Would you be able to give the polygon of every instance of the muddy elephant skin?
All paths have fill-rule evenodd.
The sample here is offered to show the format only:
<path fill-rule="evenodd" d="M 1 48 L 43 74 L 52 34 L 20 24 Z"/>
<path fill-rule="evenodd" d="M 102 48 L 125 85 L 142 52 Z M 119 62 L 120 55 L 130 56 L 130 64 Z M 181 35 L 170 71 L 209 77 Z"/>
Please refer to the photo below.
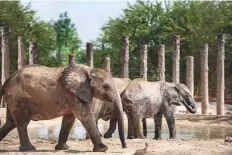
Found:
<path fill-rule="evenodd" d="M 176 139 L 175 121 L 171 105 L 173 104 L 179 106 L 183 104 L 190 113 L 196 113 L 197 107 L 195 102 L 190 92 L 187 87 L 183 84 L 172 83 L 166 82 L 156 81 L 158 82 L 152 82 L 146 81 L 142 79 L 135 79 L 130 83 L 121 96 L 124 110 L 128 118 L 128 138 L 144 138 L 144 131 L 142 134 L 142 122 L 145 118 L 149 118 L 154 117 L 155 121 L 155 135 L 154 139 L 160 139 L 161 137 L 162 115 L 164 115 L 166 119 L 168 126 L 170 135 L 170 139 Z"/>
<path fill-rule="evenodd" d="M 105 121 L 112 120 L 116 120 L 115 124 L 115 128 L 116 128 L 117 120 L 117 108 L 115 104 L 109 101 L 97 99 L 98 98 L 93 98 L 92 104 L 90 106 L 96 120 L 96 124 L 98 125 L 98 121 L 99 119 L 103 119 Z M 131 80 L 127 78 L 113 78 L 113 80 L 116 86 L 117 90 L 119 93 L 120 94 L 122 93 L 130 82 Z M 86 139 L 89 139 L 89 136 L 87 132 L 86 135 Z"/>
<path fill-rule="evenodd" d="M 34 146 L 30 142 L 27 131 L 27 126 L 31 120 L 37 121 L 40 120 L 47 120 L 62 116 L 63 116 L 62 124 L 59 137 L 59 142 L 55 148 L 57 150 L 66 148 L 66 142 L 71 128 L 66 128 L 72 126 L 76 118 L 80 121 L 90 135 L 91 140 L 93 144 L 93 151 L 98 152 L 104 152 L 109 148 L 102 143 L 96 124 L 93 113 L 90 107 L 92 102 L 93 97 L 115 103 L 118 115 L 120 139 L 123 144 L 124 149 L 126 146 L 124 135 L 124 129 L 123 112 L 121 100 L 119 93 L 118 93 L 111 74 L 105 70 L 92 68 L 85 65 L 71 65 L 65 68 L 61 67 L 57 68 L 51 68 L 39 65 L 28 65 L 16 72 L 6 80 L 1 90 L 0 95 L 4 95 L 7 103 L 7 115 L 6 122 L 0 130 L 0 142 L 12 129 L 17 128 L 19 136 L 20 144 L 19 151 L 25 151 L 36 150 Z"/>

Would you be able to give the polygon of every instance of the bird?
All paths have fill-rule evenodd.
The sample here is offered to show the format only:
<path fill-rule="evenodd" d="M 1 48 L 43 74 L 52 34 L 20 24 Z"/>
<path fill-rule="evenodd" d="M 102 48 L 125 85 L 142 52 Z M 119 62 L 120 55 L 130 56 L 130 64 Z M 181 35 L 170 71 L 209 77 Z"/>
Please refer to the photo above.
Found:
<path fill-rule="evenodd" d="M 149 145 L 146 141 L 145 143 L 145 148 L 143 149 L 136 150 L 134 154 L 132 155 L 155 155 L 155 154 L 149 151 L 148 150 Z"/>

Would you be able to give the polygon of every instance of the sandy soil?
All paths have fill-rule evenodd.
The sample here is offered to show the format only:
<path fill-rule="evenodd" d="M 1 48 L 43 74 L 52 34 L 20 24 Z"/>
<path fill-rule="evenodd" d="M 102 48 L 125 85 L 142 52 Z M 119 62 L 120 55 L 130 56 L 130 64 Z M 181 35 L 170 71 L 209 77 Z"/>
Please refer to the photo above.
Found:
<path fill-rule="evenodd" d="M 122 150 L 120 142 L 118 138 L 102 139 L 103 141 L 109 148 L 106 153 L 100 153 L 92 152 L 93 146 L 90 140 L 81 141 L 75 140 L 69 140 L 67 144 L 70 146 L 69 150 L 63 151 L 54 151 L 54 149 L 56 142 L 54 141 L 38 139 L 39 138 L 31 138 L 32 144 L 36 146 L 37 150 L 36 152 L 29 152 L 23 153 L 18 151 L 19 143 L 18 135 L 16 130 L 13 130 L 0 144 L 0 154 L 7 155 L 12 155 L 35 154 L 33 155 L 46 154 L 51 155 L 55 153 L 58 154 L 62 154 L 95 155 L 101 154 L 108 155 L 133 155 L 136 150 L 145 148 L 145 142 L 148 142 L 150 145 L 149 149 L 155 154 L 170 155 L 205 155 L 216 155 L 221 154 L 228 155 L 232 155 L 232 143 L 224 142 L 224 139 L 202 140 L 184 140 L 180 139 L 176 140 L 171 140 L 165 139 L 157 141 L 152 139 L 141 139 L 127 140 L 128 148 Z M 213 127 L 216 126 L 231 126 L 231 122 L 227 122 L 213 123 L 208 124 L 206 121 L 193 122 L 186 120 L 177 120 L 176 123 L 178 125 L 184 124 L 189 127 L 193 125 L 209 125 Z M 56 119 L 47 121 L 40 121 L 36 122 L 32 121 L 29 126 L 29 128 L 33 128 L 40 124 L 48 125 L 59 125 L 61 121 L 61 117 Z M 153 120 L 150 119 L 149 122 Z"/>
<path fill-rule="evenodd" d="M 149 149 L 155 154 L 170 155 L 193 155 L 191 154 L 198 155 L 219 155 L 217 154 L 232 155 L 232 143 L 225 143 L 223 139 L 213 140 L 206 140 L 208 141 L 200 140 L 185 140 L 187 141 L 179 140 L 161 140 L 157 141 L 153 140 L 145 140 L 140 139 L 128 140 L 127 141 L 128 148 L 122 149 L 120 144 L 119 139 L 115 138 L 109 139 L 103 139 L 103 141 L 109 148 L 106 153 L 100 153 L 92 152 L 92 144 L 90 140 L 82 141 L 71 141 L 69 140 L 67 144 L 70 146 L 69 150 L 63 151 L 54 151 L 55 143 L 50 141 L 42 140 L 32 140 L 32 143 L 36 146 L 37 150 L 36 152 L 28 152 L 24 153 L 18 152 L 18 148 L 19 144 L 17 139 L 12 138 L 5 140 L 0 143 L 0 154 L 18 155 L 25 154 L 32 154 L 36 155 L 43 154 L 49 154 L 51 155 L 55 153 L 58 154 L 73 154 L 75 153 L 81 155 L 96 155 L 100 154 L 111 155 L 134 155 L 135 150 L 144 148 L 145 144 L 145 141 L 147 141 L 150 145 Z"/>
<path fill-rule="evenodd" d="M 146 139 L 142 139 L 126 140 L 128 148 L 124 149 L 121 148 L 121 144 L 119 138 L 115 138 L 107 139 L 102 138 L 104 144 L 105 144 L 110 148 L 104 153 L 100 153 L 92 152 L 93 146 L 90 140 L 81 141 L 75 140 L 68 140 L 67 144 L 70 146 L 69 150 L 63 151 L 54 151 L 54 148 L 57 142 L 50 140 L 43 140 L 38 138 L 34 138 L 30 137 L 31 142 L 37 148 L 37 152 L 25 152 L 23 153 L 18 151 L 19 144 L 19 140 L 16 128 L 7 135 L 5 139 L 0 142 L 0 155 L 32 155 L 41 155 L 45 154 L 49 155 L 58 154 L 67 154 L 90 155 L 133 155 L 136 150 L 145 148 L 145 142 L 148 142 L 150 146 L 149 149 L 151 151 L 156 155 L 217 155 L 221 154 L 226 155 L 232 155 L 232 143 L 224 142 L 224 138 L 219 139 L 185 140 L 181 139 L 175 140 L 171 140 L 165 139 L 156 141 L 150 138 Z M 176 117 L 176 125 L 182 125 L 186 126 L 189 130 L 197 126 L 201 126 L 209 128 L 222 127 L 232 127 L 232 121 L 231 117 L 227 119 L 218 118 L 213 120 L 210 118 L 203 117 L 203 119 L 200 117 L 190 119 L 190 115 L 185 118 L 180 117 Z M 61 118 L 51 120 L 47 121 L 39 121 L 37 122 L 31 121 L 28 128 L 32 129 L 38 127 L 40 125 L 52 126 L 51 125 L 56 126 L 61 124 Z M 3 112 L 6 110 L 0 110 L 0 117 L 4 115 Z M 148 124 L 153 123 L 153 119 L 148 119 Z M 215 111 L 215 108 L 210 108 L 210 110 Z M 99 123 L 105 122 L 101 121 Z"/>

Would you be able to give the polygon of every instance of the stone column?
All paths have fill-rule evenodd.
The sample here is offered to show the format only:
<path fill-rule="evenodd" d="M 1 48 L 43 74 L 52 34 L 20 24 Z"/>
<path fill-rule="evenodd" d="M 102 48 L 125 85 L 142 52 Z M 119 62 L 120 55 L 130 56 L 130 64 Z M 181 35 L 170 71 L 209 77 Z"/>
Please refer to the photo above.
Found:
<path fill-rule="evenodd" d="M 224 48 L 225 44 L 225 35 L 223 34 L 218 34 L 217 37 L 217 49 L 218 47 L 217 56 L 217 115 L 224 115 L 224 97 L 225 85 L 224 68 L 225 50 Z"/>
<path fill-rule="evenodd" d="M 24 37 L 20 36 L 18 38 L 18 69 L 20 69 L 25 66 L 25 50 L 23 38 Z"/>
<path fill-rule="evenodd" d="M 164 44 L 160 44 L 160 46 L 158 52 L 158 76 L 160 81 L 165 81 L 165 46 Z"/>
<path fill-rule="evenodd" d="M 110 72 L 111 71 L 110 68 L 110 57 L 108 56 L 107 55 L 104 59 L 104 68 Z"/>
<path fill-rule="evenodd" d="M 29 42 L 29 65 L 36 64 L 37 62 L 37 43 L 35 42 Z"/>
<path fill-rule="evenodd" d="M 173 48 L 172 63 L 172 82 L 175 83 L 179 83 L 179 69 L 180 53 L 180 35 L 174 35 L 173 38 Z M 173 112 L 176 113 L 178 112 L 178 107 L 174 105 L 172 105 L 173 108 Z"/>
<path fill-rule="evenodd" d="M 87 65 L 91 67 L 93 67 L 93 44 L 89 42 L 88 41 L 87 46 L 86 60 Z"/>
<path fill-rule="evenodd" d="M 208 96 L 209 98 L 208 93 L 208 69 L 209 71 L 208 66 L 208 44 L 204 43 L 206 44 L 203 44 L 201 52 L 201 102 L 202 114 L 208 114 L 208 107 L 209 101 Z"/>
<path fill-rule="evenodd" d="M 191 93 L 191 94 L 194 98 L 194 58 L 193 56 L 189 56 L 187 57 L 186 66 L 186 84 Z"/>
<path fill-rule="evenodd" d="M 75 54 L 69 54 L 69 66 L 71 64 L 75 64 L 76 57 Z"/>
<path fill-rule="evenodd" d="M 147 45 L 142 45 L 142 48 L 140 52 L 140 77 L 141 77 L 145 80 L 147 80 Z"/>
<path fill-rule="evenodd" d="M 9 27 L 2 27 L 2 40 L 1 44 L 2 60 L 2 70 L 1 81 L 2 85 L 3 85 L 5 81 L 6 81 L 9 76 L 10 67 L 9 48 Z M 3 98 L 2 96 L 1 105 L 0 107 L 6 107 L 4 96 Z"/>
<path fill-rule="evenodd" d="M 125 36 L 123 36 L 122 39 L 122 78 L 128 78 L 129 76 L 129 37 Z"/>

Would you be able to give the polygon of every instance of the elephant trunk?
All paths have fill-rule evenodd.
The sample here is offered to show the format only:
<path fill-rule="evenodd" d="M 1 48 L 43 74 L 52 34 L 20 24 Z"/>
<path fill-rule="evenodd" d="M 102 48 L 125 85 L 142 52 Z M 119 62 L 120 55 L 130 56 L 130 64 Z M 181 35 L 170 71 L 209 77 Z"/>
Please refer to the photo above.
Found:
<path fill-rule="evenodd" d="M 122 148 L 127 148 L 125 140 L 124 131 L 124 118 L 122 106 L 121 99 L 120 100 L 119 98 L 117 103 L 120 103 L 117 105 L 117 109 L 118 115 L 117 114 L 118 124 L 119 137 L 120 139 L 122 144 Z"/>
<path fill-rule="evenodd" d="M 197 112 L 197 108 L 196 103 L 192 97 L 189 97 L 183 100 L 182 101 L 183 104 L 190 113 L 196 113 Z"/>

